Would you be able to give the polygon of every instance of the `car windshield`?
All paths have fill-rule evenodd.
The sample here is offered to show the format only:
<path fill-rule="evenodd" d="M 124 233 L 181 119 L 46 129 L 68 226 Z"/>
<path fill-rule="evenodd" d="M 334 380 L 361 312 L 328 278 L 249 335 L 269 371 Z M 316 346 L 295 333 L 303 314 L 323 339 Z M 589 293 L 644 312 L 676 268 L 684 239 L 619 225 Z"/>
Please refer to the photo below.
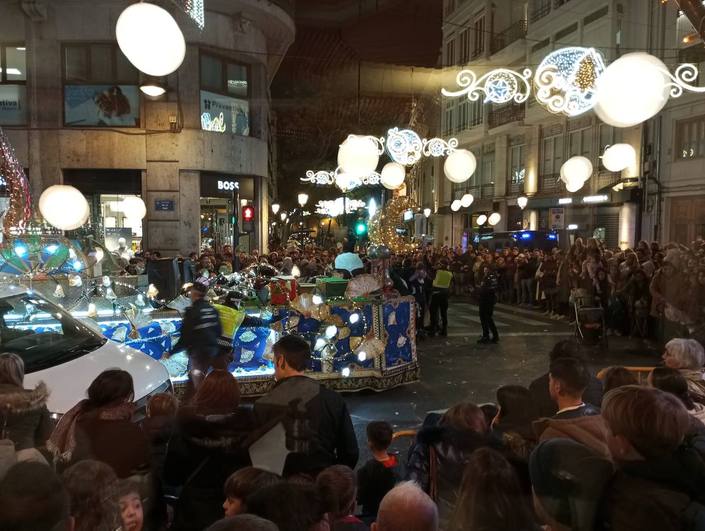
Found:
<path fill-rule="evenodd" d="M 22 293 L 18 295 L 0 298 L 0 352 L 12 352 L 21 356 L 25 363 L 26 373 L 42 370 L 74 359 L 94 350 L 105 343 L 105 339 L 75 319 L 63 309 L 31 293 Z"/>

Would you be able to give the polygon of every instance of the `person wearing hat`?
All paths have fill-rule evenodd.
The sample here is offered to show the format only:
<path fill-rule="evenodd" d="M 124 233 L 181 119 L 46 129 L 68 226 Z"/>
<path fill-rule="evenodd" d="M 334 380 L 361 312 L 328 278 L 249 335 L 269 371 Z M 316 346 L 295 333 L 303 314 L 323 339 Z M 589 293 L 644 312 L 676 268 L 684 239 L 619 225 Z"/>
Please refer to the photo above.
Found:
<path fill-rule="evenodd" d="M 200 282 L 195 282 L 191 288 L 190 293 L 192 304 L 184 313 L 180 337 L 178 341 L 171 350 L 170 354 L 181 351 L 186 350 L 190 361 L 189 382 L 186 392 L 186 396 L 191 396 L 203 380 L 211 367 L 223 368 L 224 357 L 221 352 L 221 343 L 222 329 L 219 315 L 216 309 L 206 300 L 207 286 Z"/>

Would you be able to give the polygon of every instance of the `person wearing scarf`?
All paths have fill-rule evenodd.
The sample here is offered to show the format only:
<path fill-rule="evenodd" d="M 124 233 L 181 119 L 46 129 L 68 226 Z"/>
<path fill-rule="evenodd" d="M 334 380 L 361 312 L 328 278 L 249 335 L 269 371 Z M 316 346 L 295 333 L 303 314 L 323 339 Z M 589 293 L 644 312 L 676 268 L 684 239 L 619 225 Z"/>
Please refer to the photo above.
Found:
<path fill-rule="evenodd" d="M 101 373 L 89 386 L 87 394 L 88 398 L 81 401 L 63 416 L 54 430 L 47 443 L 47 448 L 51 451 L 60 468 L 84 459 L 96 459 L 111 466 L 119 478 L 124 478 L 147 469 L 149 462 L 149 447 L 145 436 L 140 428 L 131 421 L 135 407 L 133 402 L 134 392 L 132 376 L 124 370 L 112 369 Z"/>

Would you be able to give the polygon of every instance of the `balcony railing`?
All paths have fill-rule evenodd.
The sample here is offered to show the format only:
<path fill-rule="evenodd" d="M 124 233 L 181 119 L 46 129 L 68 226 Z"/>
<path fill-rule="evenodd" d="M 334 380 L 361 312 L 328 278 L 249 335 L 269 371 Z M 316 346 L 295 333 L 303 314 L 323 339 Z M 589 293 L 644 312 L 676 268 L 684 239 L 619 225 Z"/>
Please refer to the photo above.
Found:
<path fill-rule="evenodd" d="M 509 104 L 497 109 L 493 109 L 489 111 L 488 118 L 489 128 L 495 128 L 510 123 L 523 120 L 525 116 L 525 108 L 523 104 Z"/>
<path fill-rule="evenodd" d="M 556 9 L 570 2 L 572 0 L 554 0 L 554 8 L 556 8 Z"/>
<path fill-rule="evenodd" d="M 551 11 L 551 4 L 550 0 L 545 0 L 530 14 L 530 22 L 535 22 L 549 14 Z"/>
<path fill-rule="evenodd" d="M 524 189 L 524 183 L 522 182 L 515 182 L 509 181 L 507 186 L 508 190 L 508 194 L 513 195 L 517 195 L 523 193 Z"/>
<path fill-rule="evenodd" d="M 545 174 L 541 175 L 539 183 L 539 191 L 545 193 L 553 193 L 558 192 L 561 188 L 560 174 Z"/>
<path fill-rule="evenodd" d="M 505 48 L 516 41 L 525 37 L 527 32 L 527 20 L 519 20 L 501 32 L 492 36 L 491 45 L 491 54 L 494 54 Z"/>
<path fill-rule="evenodd" d="M 606 170 L 601 170 L 598 174 L 596 181 L 597 183 L 596 190 L 600 190 L 606 187 L 616 185 L 621 179 L 621 172 L 610 172 Z"/>
<path fill-rule="evenodd" d="M 495 187 L 494 183 L 490 184 L 483 184 L 481 188 L 481 196 L 483 199 L 492 198 L 494 197 Z"/>

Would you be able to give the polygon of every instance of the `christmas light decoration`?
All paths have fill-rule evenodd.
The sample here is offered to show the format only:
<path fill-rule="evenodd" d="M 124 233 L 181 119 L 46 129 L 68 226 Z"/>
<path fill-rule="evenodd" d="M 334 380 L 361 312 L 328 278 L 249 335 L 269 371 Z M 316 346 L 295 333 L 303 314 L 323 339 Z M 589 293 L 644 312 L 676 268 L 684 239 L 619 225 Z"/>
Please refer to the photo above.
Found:
<path fill-rule="evenodd" d="M 584 183 L 592 176 L 593 170 L 592 163 L 586 157 L 578 156 L 574 156 L 569 159 L 561 166 L 560 173 L 560 177 L 562 181 L 567 184 L 572 182 L 577 184 L 577 182 Z"/>
<path fill-rule="evenodd" d="M 670 93 L 671 97 L 680 97 L 683 93 L 685 91 L 697 93 L 705 93 L 705 87 L 692 85 L 691 83 L 697 80 L 699 73 L 698 67 L 693 64 L 686 63 L 678 66 L 673 74 L 668 74 L 671 79 L 670 85 L 671 89 Z"/>
<path fill-rule="evenodd" d="M 389 155 L 392 160 L 402 165 L 411 166 L 420 160 L 422 156 L 433 157 L 441 157 L 449 154 L 458 146 L 458 139 L 452 138 L 447 141 L 440 138 L 433 138 L 429 140 L 420 138 L 414 130 L 394 128 L 389 130 L 386 139 L 382 139 Z"/>
<path fill-rule="evenodd" d="M 381 182 L 384 187 L 390 190 L 395 190 L 401 187 L 404 183 L 406 172 L 404 165 L 397 162 L 390 162 L 385 165 L 381 174 Z"/>
<path fill-rule="evenodd" d="M 189 17 L 190 17 L 200 30 L 204 29 L 205 25 L 204 4 L 204 0 L 171 0 L 177 5 L 183 9 Z"/>
<path fill-rule="evenodd" d="M 344 214 L 349 214 L 366 207 L 365 201 L 354 199 L 345 199 L 340 197 L 334 200 L 325 200 L 319 201 L 316 205 L 316 213 L 330 217 L 337 217 Z"/>
<path fill-rule="evenodd" d="M 593 108 L 596 103 L 596 84 L 598 79 L 605 71 L 604 60 L 600 53 L 593 48 L 573 47 L 568 47 L 556 50 L 547 55 L 540 64 L 535 73 L 534 80 L 537 101 L 553 113 L 560 113 L 570 116 L 577 116 Z"/>
<path fill-rule="evenodd" d="M 602 163 L 607 170 L 617 172 L 624 170 L 636 162 L 636 154 L 635 150 L 631 145 L 623 143 L 619 143 L 607 147 L 604 152 L 602 158 Z"/>
<path fill-rule="evenodd" d="M 3 232 L 7 235 L 12 230 L 20 232 L 24 229 L 32 214 L 31 207 L 31 200 L 28 182 L 22 166 L 17 159 L 14 151 L 1 127 L 0 130 L 0 176 L 4 181 L 9 193 L 9 204 L 3 219 Z"/>
<path fill-rule="evenodd" d="M 380 184 L 381 180 L 381 174 L 377 172 L 372 172 L 368 175 L 362 176 L 357 176 L 345 173 L 338 167 L 335 171 L 317 170 L 319 171 L 309 170 L 306 173 L 306 177 L 300 179 L 300 181 L 319 185 L 335 185 L 342 191 L 346 192 L 361 186 L 372 186 Z"/>
<path fill-rule="evenodd" d="M 53 226 L 61 230 L 73 230 L 79 228 L 87 221 L 89 214 L 89 206 L 87 201 L 81 192 L 72 186 L 64 185 L 54 185 L 47 188 L 40 197 L 38 205 L 41 213 L 45 220 Z"/>
<path fill-rule="evenodd" d="M 412 199 L 406 196 L 399 196 L 390 200 L 385 206 L 375 217 L 370 220 L 369 227 L 369 238 L 372 243 L 377 246 L 386 246 L 388 249 L 397 254 L 404 254 L 412 252 L 417 248 L 416 244 L 411 241 L 405 232 L 400 233 L 396 230 L 402 225 L 403 218 L 403 214 L 406 210 L 415 208 Z"/>
<path fill-rule="evenodd" d="M 473 153 L 467 150 L 460 149 L 455 151 L 449 155 L 444 164 L 444 172 L 449 181 L 456 183 L 461 183 L 467 181 L 474 173 L 477 166 L 477 162 Z"/>
<path fill-rule="evenodd" d="M 204 112 L 201 116 L 201 126 L 202 130 L 207 131 L 218 132 L 222 133 L 226 132 L 227 128 L 225 122 L 224 114 L 222 113 L 215 117 L 212 117 L 210 113 Z"/>
<path fill-rule="evenodd" d="M 116 39 L 121 50 L 130 62 L 139 70 L 149 75 L 157 77 L 167 76 L 179 68 L 185 57 L 186 47 L 184 37 L 175 20 L 167 11 L 156 5 L 144 2 L 129 5 L 120 15 L 115 26 Z"/>
<path fill-rule="evenodd" d="M 504 68 L 494 69 L 479 77 L 471 70 L 461 70 L 456 77 L 456 83 L 462 89 L 453 91 L 444 88 L 441 92 L 445 97 L 458 97 L 467 96 L 470 101 L 477 101 L 481 94 L 485 95 L 484 102 L 490 102 L 500 104 L 511 102 L 522 103 L 526 101 L 530 93 L 530 86 L 529 81 L 532 74 L 531 70 L 527 68 L 522 73 Z"/>
<path fill-rule="evenodd" d="M 345 141 L 340 145 L 337 158 L 338 164 L 342 171 L 348 174 L 361 177 L 369 175 L 374 172 L 378 164 L 380 155 L 384 152 L 383 143 L 383 139 L 377 138 L 370 136 L 349 135 Z"/>

